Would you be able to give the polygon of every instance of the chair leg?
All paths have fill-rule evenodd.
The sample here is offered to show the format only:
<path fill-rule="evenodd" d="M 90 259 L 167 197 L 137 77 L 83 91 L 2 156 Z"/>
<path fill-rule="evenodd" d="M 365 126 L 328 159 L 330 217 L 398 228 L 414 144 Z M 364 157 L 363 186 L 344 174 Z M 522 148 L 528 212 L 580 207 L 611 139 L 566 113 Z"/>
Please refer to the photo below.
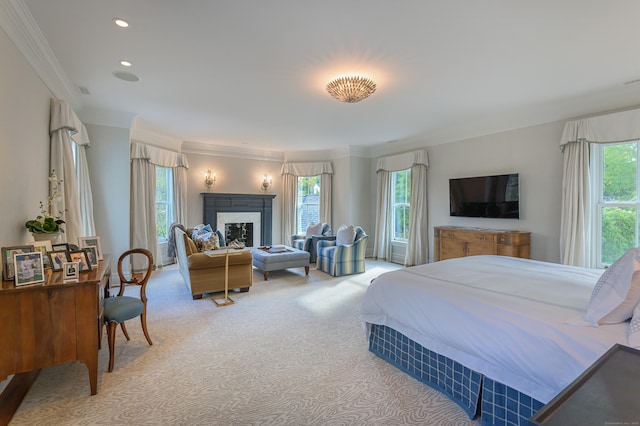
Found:
<path fill-rule="evenodd" d="M 127 340 L 130 340 L 130 338 L 126 329 L 125 324 L 123 321 L 122 323 L 120 323 L 121 328 Z"/>
<path fill-rule="evenodd" d="M 147 341 L 151 347 L 152 344 L 153 345 L 149 335 L 146 323 L 146 312 L 143 312 L 141 315 L 141 321 L 142 329 Z"/>
<path fill-rule="evenodd" d="M 114 322 L 110 322 L 107 326 L 108 341 L 109 351 L 109 361 L 108 372 L 112 372 L 114 365 L 115 340 L 116 332 L 118 323 Z"/>

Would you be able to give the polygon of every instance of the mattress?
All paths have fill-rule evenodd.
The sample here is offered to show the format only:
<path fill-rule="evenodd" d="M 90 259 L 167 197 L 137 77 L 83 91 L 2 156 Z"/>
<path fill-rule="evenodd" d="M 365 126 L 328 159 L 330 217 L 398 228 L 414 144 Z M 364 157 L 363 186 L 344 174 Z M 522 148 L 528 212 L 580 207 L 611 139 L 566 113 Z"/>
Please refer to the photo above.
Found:
<path fill-rule="evenodd" d="M 399 332 L 428 349 L 451 359 L 489 378 L 513 388 L 544 403 L 548 402 L 615 343 L 625 344 L 628 323 L 595 327 L 576 327 L 566 323 L 585 313 L 594 286 L 602 271 L 523 259 L 499 256 L 473 256 L 412 267 L 383 274 L 373 281 L 364 295 L 361 311 L 361 319 L 367 327 L 373 324 L 385 325 Z"/>

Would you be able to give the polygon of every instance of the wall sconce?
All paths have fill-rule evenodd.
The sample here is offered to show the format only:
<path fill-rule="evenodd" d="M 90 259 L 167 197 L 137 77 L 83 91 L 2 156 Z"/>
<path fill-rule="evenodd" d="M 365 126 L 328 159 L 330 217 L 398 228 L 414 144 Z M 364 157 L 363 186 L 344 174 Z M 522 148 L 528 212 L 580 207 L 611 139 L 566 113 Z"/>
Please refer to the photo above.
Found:
<path fill-rule="evenodd" d="M 204 178 L 204 183 L 207 188 L 208 192 L 212 188 L 210 187 L 215 186 L 216 179 L 216 175 L 210 168 L 205 175 Z"/>
<path fill-rule="evenodd" d="M 265 173 L 261 184 L 261 188 L 263 191 L 267 191 L 272 185 L 272 177 Z"/>

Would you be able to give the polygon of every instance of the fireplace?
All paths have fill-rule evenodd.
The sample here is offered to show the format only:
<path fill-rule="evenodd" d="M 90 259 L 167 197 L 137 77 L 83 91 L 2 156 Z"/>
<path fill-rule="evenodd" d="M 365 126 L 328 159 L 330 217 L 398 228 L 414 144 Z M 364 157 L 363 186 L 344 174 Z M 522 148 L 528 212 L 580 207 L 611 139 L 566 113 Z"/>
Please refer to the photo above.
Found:
<path fill-rule="evenodd" d="M 226 242 L 237 240 L 244 243 L 248 247 L 261 245 L 261 213 L 257 212 L 243 212 L 233 213 L 217 212 L 217 228 L 223 233 Z"/>
<path fill-rule="evenodd" d="M 226 224 L 244 224 L 251 223 L 253 228 L 253 246 L 272 244 L 272 202 L 275 195 L 261 194 L 234 194 L 212 193 L 200 193 L 203 197 L 203 224 L 210 224 L 224 234 L 226 240 Z"/>

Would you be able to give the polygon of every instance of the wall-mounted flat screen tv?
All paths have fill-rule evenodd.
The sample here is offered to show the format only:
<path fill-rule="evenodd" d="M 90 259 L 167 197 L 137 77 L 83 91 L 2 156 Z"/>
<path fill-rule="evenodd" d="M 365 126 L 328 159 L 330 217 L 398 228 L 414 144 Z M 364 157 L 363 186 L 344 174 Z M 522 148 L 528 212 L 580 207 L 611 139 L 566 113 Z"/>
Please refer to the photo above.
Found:
<path fill-rule="evenodd" d="M 519 174 L 506 174 L 500 175 L 449 179 L 450 199 L 450 216 L 493 218 L 519 218 Z"/>

